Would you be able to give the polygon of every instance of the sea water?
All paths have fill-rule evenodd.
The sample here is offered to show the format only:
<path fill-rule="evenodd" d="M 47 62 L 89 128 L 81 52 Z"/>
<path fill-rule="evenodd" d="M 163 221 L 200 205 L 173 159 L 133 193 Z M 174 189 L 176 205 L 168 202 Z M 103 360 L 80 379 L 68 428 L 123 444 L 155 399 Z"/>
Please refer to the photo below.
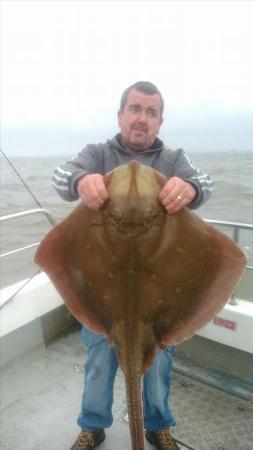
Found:
<path fill-rule="evenodd" d="M 191 160 L 214 179 L 214 189 L 211 197 L 208 202 L 195 212 L 203 218 L 253 224 L 253 152 L 197 153 L 188 154 Z M 65 217 L 77 206 L 77 202 L 66 202 L 61 199 L 52 187 L 51 180 L 53 172 L 56 166 L 71 158 L 59 158 L 48 157 L 28 158 L 12 158 L 11 162 L 27 184 L 44 209 L 49 210 L 58 224 Z M 1 253 L 5 252 L 37 242 L 50 230 L 51 226 L 44 215 L 35 215 L 1 223 Z M 0 202 L 1 216 L 39 207 L 5 159 L 1 156 L 1 198 Z M 34 249 L 15 254 L 4 258 L 1 263 L 1 287 L 5 286 L 29 276 L 37 269 L 33 262 Z M 248 256 L 250 261 L 253 261 L 253 232 L 243 231 L 240 237 L 240 245 Z"/>

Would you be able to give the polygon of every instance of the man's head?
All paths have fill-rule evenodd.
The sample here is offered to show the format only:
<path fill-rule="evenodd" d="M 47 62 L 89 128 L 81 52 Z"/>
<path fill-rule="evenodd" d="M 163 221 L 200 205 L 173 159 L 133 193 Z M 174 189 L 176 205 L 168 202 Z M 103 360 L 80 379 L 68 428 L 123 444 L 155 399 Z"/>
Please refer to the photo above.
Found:
<path fill-rule="evenodd" d="M 118 121 L 121 131 L 122 143 L 128 148 L 136 152 L 141 152 L 151 147 L 155 140 L 156 136 L 159 132 L 160 127 L 163 121 L 162 114 L 163 114 L 164 104 L 163 99 L 159 91 L 154 84 L 146 81 L 140 81 L 127 88 L 123 93 L 121 98 L 120 109 L 118 113 Z"/>

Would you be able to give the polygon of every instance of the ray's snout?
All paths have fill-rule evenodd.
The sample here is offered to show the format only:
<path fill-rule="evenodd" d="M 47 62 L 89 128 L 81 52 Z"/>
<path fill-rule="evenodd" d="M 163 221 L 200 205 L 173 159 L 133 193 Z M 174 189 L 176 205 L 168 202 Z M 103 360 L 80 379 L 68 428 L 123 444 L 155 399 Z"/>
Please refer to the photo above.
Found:
<path fill-rule="evenodd" d="M 146 166 L 142 166 L 136 161 L 132 161 L 127 165 L 121 166 L 105 177 L 109 198 L 107 205 L 108 212 L 118 224 L 125 225 L 142 225 L 146 226 L 159 216 L 163 209 L 158 199 L 158 196 L 162 186 L 160 177 L 159 180 L 152 169 Z"/>

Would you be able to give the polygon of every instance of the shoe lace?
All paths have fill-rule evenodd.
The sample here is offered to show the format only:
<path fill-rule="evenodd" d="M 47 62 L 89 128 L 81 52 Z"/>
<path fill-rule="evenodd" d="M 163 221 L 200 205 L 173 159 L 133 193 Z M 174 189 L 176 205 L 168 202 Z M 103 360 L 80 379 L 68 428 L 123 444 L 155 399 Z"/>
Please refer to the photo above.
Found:
<path fill-rule="evenodd" d="M 81 431 L 78 438 L 75 446 L 75 450 L 84 450 L 85 446 L 84 448 L 85 445 L 95 446 L 95 443 L 93 438 L 91 432 L 85 431 Z"/>
<path fill-rule="evenodd" d="M 173 440 L 171 435 L 168 429 L 162 429 L 160 433 L 160 437 L 162 444 L 168 447 L 168 450 L 170 450 L 175 449 Z"/>

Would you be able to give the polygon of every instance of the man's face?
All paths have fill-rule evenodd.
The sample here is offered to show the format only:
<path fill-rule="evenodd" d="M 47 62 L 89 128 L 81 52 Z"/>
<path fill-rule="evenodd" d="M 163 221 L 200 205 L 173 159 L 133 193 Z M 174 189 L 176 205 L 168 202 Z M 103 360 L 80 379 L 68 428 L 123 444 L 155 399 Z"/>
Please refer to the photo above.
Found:
<path fill-rule="evenodd" d="M 123 110 L 118 112 L 118 121 L 121 132 L 122 142 L 124 146 L 136 152 L 140 152 L 151 147 L 155 140 L 156 136 L 159 132 L 160 127 L 163 121 L 160 110 L 161 106 L 160 94 L 148 95 L 134 89 L 129 92 L 127 99 L 126 104 Z"/>

